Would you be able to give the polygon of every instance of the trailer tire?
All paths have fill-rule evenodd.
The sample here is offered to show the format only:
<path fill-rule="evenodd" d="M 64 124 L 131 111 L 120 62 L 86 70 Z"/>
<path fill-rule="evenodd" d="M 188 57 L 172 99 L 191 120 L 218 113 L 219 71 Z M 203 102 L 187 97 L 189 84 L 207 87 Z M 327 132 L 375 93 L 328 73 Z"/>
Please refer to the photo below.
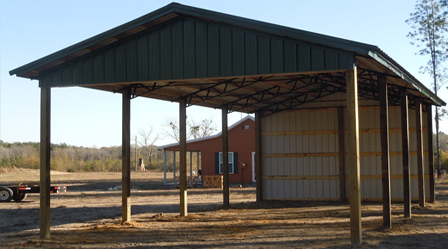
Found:
<path fill-rule="evenodd" d="M 9 188 L 4 187 L 0 187 L 0 202 L 10 202 L 13 196 L 13 191 Z"/>
<path fill-rule="evenodd" d="M 17 195 L 16 195 L 13 197 L 14 201 L 19 202 L 20 202 L 26 199 L 27 195 L 27 193 L 21 193 Z"/>

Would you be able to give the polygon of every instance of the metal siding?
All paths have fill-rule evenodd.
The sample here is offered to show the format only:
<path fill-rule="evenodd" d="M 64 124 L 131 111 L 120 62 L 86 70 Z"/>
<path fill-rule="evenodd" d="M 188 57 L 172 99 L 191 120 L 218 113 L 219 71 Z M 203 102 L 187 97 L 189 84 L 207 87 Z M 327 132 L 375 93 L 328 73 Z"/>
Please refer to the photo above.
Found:
<path fill-rule="evenodd" d="M 325 70 L 325 55 L 324 57 L 325 50 L 319 47 L 312 47 L 311 50 L 311 70 L 314 71 L 321 71 Z"/>
<path fill-rule="evenodd" d="M 221 27 L 220 30 L 219 48 L 220 56 L 220 71 L 219 76 L 231 76 L 232 74 L 232 33 L 231 29 Z"/>
<path fill-rule="evenodd" d="M 195 23 L 191 20 L 187 20 L 184 22 L 183 33 L 183 69 L 183 78 L 195 78 L 195 70 L 196 72 L 195 65 L 195 60 L 196 56 L 195 47 Z"/>
<path fill-rule="evenodd" d="M 93 61 L 93 57 L 88 57 L 84 59 L 83 60 L 83 84 L 90 84 L 94 82 L 94 70 L 93 65 L 94 65 Z"/>
<path fill-rule="evenodd" d="M 354 62 L 354 56 L 353 54 L 340 52 L 339 55 L 339 59 L 338 57 L 339 63 L 339 69 L 346 69 L 353 68 Z"/>
<path fill-rule="evenodd" d="M 258 62 L 258 74 L 269 74 L 270 72 L 270 41 L 269 37 L 263 36 L 257 36 L 257 40 L 258 58 L 257 56 Z"/>
<path fill-rule="evenodd" d="M 149 79 L 152 80 L 156 80 L 161 79 L 160 75 L 161 53 L 160 55 L 161 47 L 160 45 L 161 41 L 161 37 L 160 32 L 159 30 L 155 30 L 149 34 L 148 40 L 149 44 L 148 43 L 149 49 Z"/>
<path fill-rule="evenodd" d="M 116 48 L 116 52 L 115 50 L 116 55 L 115 60 L 115 75 L 116 82 L 125 82 L 126 80 L 126 43 L 120 43 Z"/>
<path fill-rule="evenodd" d="M 129 81 L 133 82 L 138 80 L 137 65 L 138 60 L 137 51 L 137 40 L 135 39 L 130 39 L 126 44 L 126 80 L 124 81 Z"/>
<path fill-rule="evenodd" d="M 257 63 L 258 59 L 257 48 L 257 36 L 253 34 L 249 33 L 246 33 L 245 36 L 245 66 L 245 74 L 248 75 L 256 75 L 258 66 Z"/>
<path fill-rule="evenodd" d="M 94 55 L 94 63 L 93 61 L 94 67 L 94 82 L 97 83 L 104 83 L 105 81 L 104 77 L 105 73 L 104 65 L 105 67 L 104 58 L 104 53 L 98 53 Z"/>
<path fill-rule="evenodd" d="M 267 153 L 333 153 L 338 151 L 337 134 L 310 134 L 306 135 L 265 135 L 262 142 L 270 144 Z M 283 112 L 269 116 L 265 131 L 271 132 L 336 130 L 337 116 L 335 112 L 326 110 L 313 112 Z M 338 175 L 338 162 L 337 157 L 324 157 L 281 157 L 269 158 L 270 165 L 266 165 L 268 175 L 288 176 L 315 175 Z M 333 179 L 309 179 L 304 180 L 286 179 L 269 180 L 275 190 L 270 193 L 271 198 L 337 198 L 339 194 L 338 188 L 339 180 Z M 360 153 L 380 153 L 379 112 L 378 108 L 370 108 L 364 109 L 360 107 Z M 361 175 L 373 176 L 373 178 L 362 177 L 361 184 L 361 193 L 363 199 L 382 199 L 381 162 L 379 155 L 365 155 L 360 156 L 361 168 Z M 401 152 L 401 124 L 400 109 L 395 107 L 389 107 L 389 128 L 394 130 L 389 132 L 390 152 Z M 395 199 L 403 197 L 402 168 L 402 155 L 390 155 L 390 175 L 399 175 L 399 179 L 391 178 L 391 196 Z M 416 156 L 410 156 L 411 175 L 417 175 Z M 412 179 L 412 198 L 418 198 L 417 179 Z M 415 128 L 415 112 L 409 123 L 411 129 Z M 425 174 L 428 175 L 428 156 L 425 156 Z M 425 178 L 426 194 L 429 194 L 429 180 Z M 424 143 L 427 143 L 427 136 L 424 131 Z M 415 136 L 415 132 L 411 132 L 410 137 Z M 411 151 L 415 151 L 415 145 Z M 427 118 L 424 113 L 423 119 Z"/>
<path fill-rule="evenodd" d="M 63 69 L 62 76 L 62 82 L 60 82 L 64 85 L 73 85 L 73 67 L 67 66 L 66 65 Z"/>
<path fill-rule="evenodd" d="M 284 72 L 296 72 L 297 70 L 297 48 L 296 44 L 288 41 L 285 41 L 284 44 Z"/>
<path fill-rule="evenodd" d="M 180 21 L 172 24 L 171 40 L 172 48 L 171 57 L 172 55 L 171 68 L 171 78 L 174 79 L 180 79 L 184 78 L 183 75 L 183 52 L 184 36 L 183 23 L 184 22 Z"/>
<path fill-rule="evenodd" d="M 138 52 L 137 55 L 137 74 L 138 80 L 148 80 L 149 78 L 149 60 L 150 56 L 149 51 L 149 44 L 148 39 L 149 39 L 148 35 L 143 35 L 139 37 L 138 36 L 137 47 Z"/>
<path fill-rule="evenodd" d="M 39 86 L 51 86 L 51 74 L 42 74 L 39 78 Z"/>
<path fill-rule="evenodd" d="M 207 45 L 208 51 L 207 56 L 208 66 L 207 71 L 208 69 L 208 77 L 218 76 L 219 74 L 219 58 L 220 54 L 219 49 L 219 29 L 217 26 L 213 25 L 209 24 L 211 25 L 208 25 L 208 31 L 207 35 L 208 37 L 207 42 L 208 40 L 208 47 Z"/>
<path fill-rule="evenodd" d="M 78 60 L 74 62 L 72 66 L 73 68 L 73 84 L 75 85 L 79 85 L 83 84 L 83 64 L 81 60 Z"/>
<path fill-rule="evenodd" d="M 281 40 L 275 39 L 271 39 L 270 42 L 270 52 L 271 52 L 270 56 L 271 60 L 270 64 L 271 66 L 271 70 L 270 68 L 271 73 L 280 73 L 284 72 L 283 62 L 283 41 Z"/>
<path fill-rule="evenodd" d="M 104 67 L 105 73 L 104 77 L 105 82 L 109 83 L 111 82 L 115 82 L 115 48 L 111 48 L 104 51 Z M 77 74 L 74 70 L 74 81 Z"/>
<path fill-rule="evenodd" d="M 210 23 L 203 20 L 186 17 L 181 17 L 156 27 L 143 31 L 137 35 L 121 40 L 93 53 L 89 53 L 73 61 L 69 61 L 63 65 L 42 73 L 41 79 L 47 74 L 46 79 L 40 81 L 41 86 L 48 84 L 58 86 L 157 80 L 184 79 L 240 75 L 250 75 L 293 72 L 300 72 L 329 69 L 348 69 L 353 67 L 353 53 L 347 52 L 274 35 L 223 24 Z M 49 74 L 60 74 L 60 67 L 72 72 L 73 78 L 69 77 L 69 73 L 63 72 L 63 81 L 49 81 Z M 320 106 L 332 104 L 321 102 Z"/>
<path fill-rule="evenodd" d="M 196 25 L 195 34 L 195 67 L 196 77 L 200 78 L 204 78 L 207 77 L 207 25 L 203 23 L 199 22 L 196 22 L 195 25 Z"/>
<path fill-rule="evenodd" d="M 160 30 L 160 79 L 172 79 L 171 68 L 172 70 L 172 52 L 173 48 L 172 43 L 172 26 L 168 25 L 163 27 Z"/>
<path fill-rule="evenodd" d="M 339 57 L 337 52 L 333 50 L 327 49 L 325 51 L 325 70 L 335 70 L 339 69 Z"/>
<path fill-rule="evenodd" d="M 265 126 L 262 132 L 314 131 L 323 131 L 334 130 L 337 122 L 337 117 L 335 109 L 330 111 L 314 112 L 282 112 L 263 118 Z M 266 170 L 264 175 L 271 176 L 322 176 L 331 175 L 333 176 L 338 174 L 337 157 L 332 156 L 314 157 L 277 157 L 264 161 L 271 164 L 265 165 Z M 264 143 L 269 143 L 268 150 L 263 152 L 268 154 L 283 153 L 333 153 L 337 152 L 337 134 L 309 134 L 305 135 L 264 135 L 263 139 Z M 338 190 L 338 180 L 332 179 L 267 179 L 270 183 L 273 189 L 264 197 L 277 199 L 300 198 L 337 198 L 339 195 Z"/>
<path fill-rule="evenodd" d="M 244 45 L 245 47 L 244 36 L 244 32 L 232 30 L 232 71 L 233 75 L 244 75 L 245 73 L 245 51 Z"/>
<path fill-rule="evenodd" d="M 304 72 L 311 71 L 311 47 L 307 45 L 299 44 L 298 45 L 297 50 L 298 54 L 297 57 L 298 61 L 297 63 L 299 72 Z"/>
<path fill-rule="evenodd" d="M 59 85 L 62 81 L 62 74 L 61 70 L 55 70 L 55 72 L 51 75 L 52 77 L 51 81 L 51 85 Z"/>

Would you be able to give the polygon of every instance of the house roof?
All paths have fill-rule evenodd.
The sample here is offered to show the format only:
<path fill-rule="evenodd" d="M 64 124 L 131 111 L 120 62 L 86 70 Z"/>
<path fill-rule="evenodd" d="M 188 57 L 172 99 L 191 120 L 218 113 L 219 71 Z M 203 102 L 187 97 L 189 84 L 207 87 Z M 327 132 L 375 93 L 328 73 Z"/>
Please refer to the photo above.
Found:
<path fill-rule="evenodd" d="M 222 134 L 222 132 L 217 133 L 217 134 L 205 137 L 189 140 L 188 139 L 187 144 L 201 141 L 208 140 L 220 137 Z M 250 120 L 255 121 L 255 119 L 253 116 L 249 115 L 248 115 L 236 122 L 230 126 L 228 128 L 229 131 L 233 129 L 239 125 L 247 120 Z M 179 146 L 179 143 L 172 143 L 166 145 L 158 146 L 158 149 L 161 150 L 172 147 Z"/>
<path fill-rule="evenodd" d="M 343 90 L 343 82 L 338 87 L 330 88 L 344 71 L 352 68 L 355 61 L 370 70 L 387 74 L 397 86 L 406 87 L 411 90 L 410 94 L 423 99 L 434 105 L 445 106 L 445 102 L 434 94 L 412 75 L 377 46 L 334 37 L 216 12 L 175 3 L 172 3 L 141 17 L 71 46 L 10 71 L 10 75 L 14 75 L 31 79 L 39 79 L 40 87 L 71 86 L 80 86 L 115 92 L 119 92 L 133 83 L 135 95 L 172 101 L 177 101 L 181 97 L 190 96 L 193 104 L 217 108 L 221 107 L 222 103 L 241 106 L 236 110 L 249 113 L 263 109 L 267 109 L 272 112 L 289 108 L 311 100 L 310 96 L 321 97 L 323 89 L 328 94 Z M 111 72 L 106 72 L 108 65 L 101 65 L 105 59 L 88 58 L 114 46 L 114 59 L 126 52 L 126 46 L 134 49 L 136 41 L 131 40 L 138 35 L 161 25 L 171 23 L 179 17 L 194 18 L 207 22 L 234 28 L 231 33 L 239 28 L 248 33 L 253 32 L 276 37 L 280 44 L 285 44 L 289 41 L 298 41 L 293 51 L 300 49 L 300 42 L 311 44 L 309 66 L 297 71 L 286 71 L 291 65 L 285 63 L 284 68 L 275 70 L 276 58 L 270 58 L 268 62 L 273 66 L 263 69 L 259 66 L 255 73 L 249 73 L 247 68 L 237 75 L 230 59 L 225 57 L 232 49 L 221 47 L 222 58 L 212 58 L 212 62 L 217 59 L 226 60 L 230 67 L 221 62 L 216 73 L 204 74 L 200 77 L 194 74 L 199 68 L 187 68 L 192 63 L 184 63 L 182 70 L 169 69 L 167 76 L 140 78 L 131 72 L 134 68 L 126 71 L 125 64 L 119 64 L 123 60 L 119 59 L 110 71 L 118 74 L 111 79 L 105 79 Z M 254 98 L 255 95 L 263 95 L 267 93 L 272 97 L 271 103 L 262 105 L 249 103 L 251 106 L 240 104 L 246 101 L 243 95 L 247 97 L 247 101 L 254 101 L 259 103 L 261 98 Z M 241 84 L 241 88 L 235 87 L 235 95 L 230 97 L 221 89 L 226 89 L 229 83 Z M 318 79 L 330 84 L 324 88 L 319 86 L 311 87 L 314 77 L 317 81 L 318 76 L 324 76 Z M 210 93 L 210 88 L 198 87 L 198 77 L 208 85 L 217 84 Z M 174 61 L 179 62 L 174 57 L 183 48 L 176 52 L 174 43 L 168 50 Z M 282 83 L 273 83 L 278 89 L 271 90 L 268 84 L 261 85 L 269 80 Z M 100 65 L 99 79 L 92 68 L 97 61 Z M 278 55 L 277 61 L 283 63 L 290 52 Z M 291 87 L 295 81 L 307 81 L 299 88 Z M 274 92 L 278 90 L 281 95 L 290 94 L 282 99 Z M 274 39 L 269 49 L 277 49 Z M 241 63 L 246 58 L 237 58 L 234 62 Z M 263 55 L 257 54 L 258 61 L 263 60 Z M 166 65 L 174 65 L 171 61 L 166 61 Z M 301 77 L 293 73 L 301 71 Z M 284 82 L 290 85 L 284 89 Z M 183 74 L 173 75 L 183 70 Z M 253 89 L 244 86 L 251 84 Z M 128 57 L 138 56 L 141 54 L 135 54 Z M 231 37 L 223 33 L 223 37 Z M 180 40 L 172 38 L 172 42 Z M 306 79 L 301 78 L 305 73 Z M 211 93 L 214 100 L 209 98 Z M 167 56 L 160 56 L 163 60 Z M 128 41 L 135 42 L 124 44 Z M 158 46 L 166 46 L 162 43 Z M 201 64 L 207 64 L 206 60 Z"/>

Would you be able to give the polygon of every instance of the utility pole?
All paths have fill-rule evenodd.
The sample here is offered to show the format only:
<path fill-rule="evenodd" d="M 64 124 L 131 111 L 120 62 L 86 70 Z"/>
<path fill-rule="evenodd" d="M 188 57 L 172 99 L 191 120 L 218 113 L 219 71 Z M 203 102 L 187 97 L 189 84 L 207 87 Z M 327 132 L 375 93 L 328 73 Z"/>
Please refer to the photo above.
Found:
<path fill-rule="evenodd" d="M 135 170 L 137 173 L 137 136 L 135 136 Z"/>

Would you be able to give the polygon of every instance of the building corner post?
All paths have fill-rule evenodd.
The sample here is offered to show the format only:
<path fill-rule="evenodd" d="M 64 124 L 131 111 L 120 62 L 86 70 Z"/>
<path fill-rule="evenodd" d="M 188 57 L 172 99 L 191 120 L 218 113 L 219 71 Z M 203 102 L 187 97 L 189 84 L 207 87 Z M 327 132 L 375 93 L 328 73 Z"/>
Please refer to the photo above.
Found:
<path fill-rule="evenodd" d="M 228 108 L 229 107 L 226 106 L 222 107 L 222 151 L 223 163 L 222 167 L 223 175 L 223 205 L 226 209 L 230 206 L 229 197 L 229 176 L 228 149 Z M 238 166 L 237 164 L 236 167 Z"/>
<path fill-rule="evenodd" d="M 179 145 L 180 149 L 179 156 L 180 180 L 180 216 L 188 216 L 188 211 L 187 190 L 187 164 L 186 139 L 187 141 L 186 132 L 186 117 L 187 119 L 186 110 L 186 98 L 181 98 L 179 102 L 179 135 L 180 141 Z"/>
<path fill-rule="evenodd" d="M 51 138 L 51 88 L 41 87 L 41 103 L 40 138 L 40 238 L 45 239 L 50 239 L 50 160 Z"/>
<path fill-rule="evenodd" d="M 347 169 L 349 176 L 349 187 L 350 211 L 351 241 L 352 245 L 360 245 L 362 242 L 361 208 L 360 183 L 360 171 L 359 148 L 359 129 L 358 106 L 358 96 L 357 73 L 356 66 L 354 66 L 353 70 L 346 71 L 346 81 L 347 103 L 348 139 L 347 150 L 348 154 L 347 163 Z"/>
<path fill-rule="evenodd" d="M 380 120 L 381 154 L 382 181 L 383 203 L 383 227 L 389 229 L 392 227 L 391 210 L 391 200 L 390 177 L 390 169 L 389 146 L 389 127 L 388 104 L 388 95 L 387 76 L 381 73 L 378 77 L 379 94 L 380 110 Z"/>
<path fill-rule="evenodd" d="M 127 88 L 122 94 L 122 157 L 122 221 L 131 221 L 131 209 L 130 190 L 131 186 L 130 179 L 130 169 L 131 163 L 130 164 L 131 157 L 130 155 L 131 153 L 130 119 L 131 117 L 130 111 L 131 109 L 130 105 L 131 97 L 131 90 Z"/>

